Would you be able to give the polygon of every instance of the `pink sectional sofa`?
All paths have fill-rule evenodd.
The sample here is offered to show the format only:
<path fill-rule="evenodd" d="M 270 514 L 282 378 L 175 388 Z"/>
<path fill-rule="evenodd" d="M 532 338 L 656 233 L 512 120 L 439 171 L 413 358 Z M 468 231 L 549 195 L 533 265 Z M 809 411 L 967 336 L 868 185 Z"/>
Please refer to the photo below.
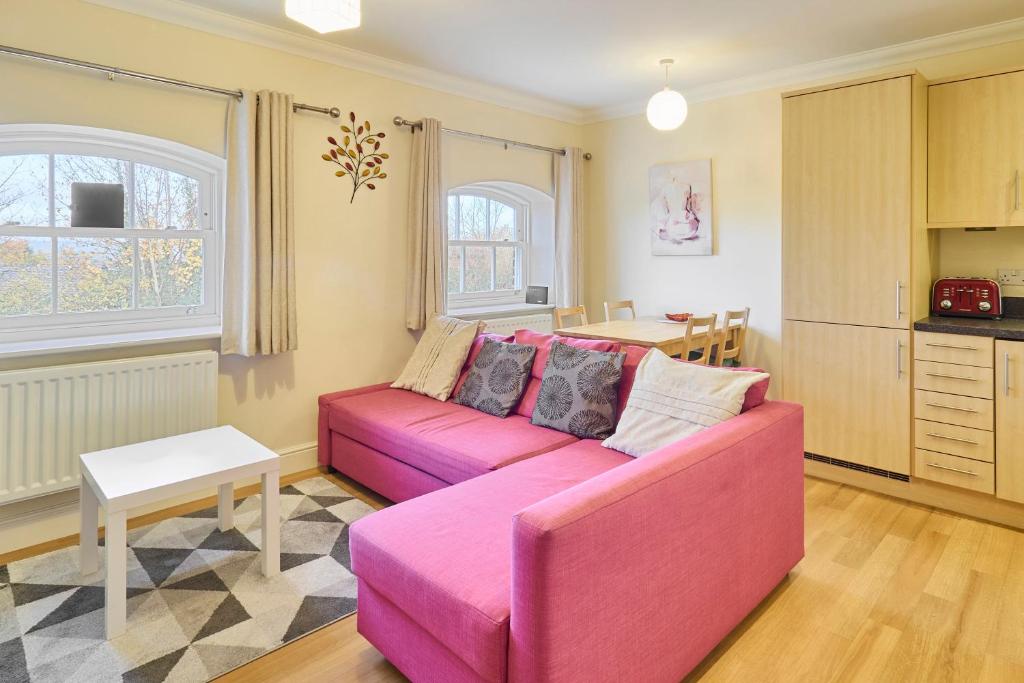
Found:
<path fill-rule="evenodd" d="M 351 566 L 359 579 L 358 630 L 413 681 L 553 681 L 677 681 L 695 667 L 803 558 L 803 415 L 799 405 L 763 400 L 764 386 L 747 392 L 750 409 L 735 418 L 637 459 L 566 434 L 533 425 L 520 413 L 501 419 L 462 406 L 379 385 L 320 396 L 320 461 L 396 501 L 405 501 L 356 522 L 350 529 Z M 628 395 L 632 372 L 645 350 L 628 348 L 622 391 Z M 527 334 L 527 339 L 544 346 L 552 337 Z"/>

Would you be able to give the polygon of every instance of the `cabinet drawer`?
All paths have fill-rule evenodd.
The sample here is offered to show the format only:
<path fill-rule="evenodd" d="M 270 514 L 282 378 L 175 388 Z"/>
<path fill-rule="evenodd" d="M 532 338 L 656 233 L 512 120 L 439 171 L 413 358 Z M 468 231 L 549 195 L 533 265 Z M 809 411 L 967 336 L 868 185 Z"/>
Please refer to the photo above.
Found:
<path fill-rule="evenodd" d="M 994 401 L 964 396 L 925 391 L 920 389 L 915 391 L 915 417 L 925 420 L 989 431 L 994 431 Z"/>
<path fill-rule="evenodd" d="M 915 423 L 915 447 L 919 448 L 987 462 L 994 462 L 994 436 L 993 432 L 917 419 Z"/>
<path fill-rule="evenodd" d="M 915 388 L 930 391 L 987 399 L 993 399 L 994 374 L 992 369 L 919 360 L 915 360 Z"/>
<path fill-rule="evenodd" d="M 914 334 L 915 354 L 915 359 L 929 361 L 949 363 L 989 368 L 993 368 L 994 338 L 947 334 L 919 332 Z"/>
<path fill-rule="evenodd" d="M 914 456 L 915 476 L 937 482 L 993 495 L 995 490 L 994 465 L 917 448 Z"/>

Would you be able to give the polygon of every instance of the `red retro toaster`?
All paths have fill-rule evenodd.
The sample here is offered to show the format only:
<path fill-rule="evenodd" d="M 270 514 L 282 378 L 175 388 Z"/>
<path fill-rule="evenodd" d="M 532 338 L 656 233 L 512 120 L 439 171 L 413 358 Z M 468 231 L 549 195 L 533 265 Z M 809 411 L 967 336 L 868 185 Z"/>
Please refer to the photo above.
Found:
<path fill-rule="evenodd" d="M 934 315 L 971 317 L 997 319 L 1001 317 L 1003 312 L 1000 285 L 991 279 L 966 277 L 956 277 L 952 278 L 942 278 L 933 283 L 931 309 Z"/>

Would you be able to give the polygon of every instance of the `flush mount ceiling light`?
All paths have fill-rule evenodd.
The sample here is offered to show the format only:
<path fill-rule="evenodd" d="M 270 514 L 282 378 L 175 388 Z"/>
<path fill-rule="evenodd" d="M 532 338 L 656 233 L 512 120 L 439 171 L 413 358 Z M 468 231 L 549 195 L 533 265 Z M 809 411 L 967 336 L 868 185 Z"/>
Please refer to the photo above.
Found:
<path fill-rule="evenodd" d="M 685 121 L 688 111 L 687 103 L 683 95 L 669 87 L 668 82 L 669 69 L 674 63 L 674 59 L 663 59 L 658 63 L 665 68 L 665 88 L 651 97 L 648 103 L 646 112 L 648 121 L 656 130 L 669 131 L 677 129 Z"/>
<path fill-rule="evenodd" d="M 320 33 L 325 33 L 354 28 L 360 26 L 361 19 L 360 0 L 286 0 L 285 7 L 285 12 L 288 17 L 305 25 Z"/>

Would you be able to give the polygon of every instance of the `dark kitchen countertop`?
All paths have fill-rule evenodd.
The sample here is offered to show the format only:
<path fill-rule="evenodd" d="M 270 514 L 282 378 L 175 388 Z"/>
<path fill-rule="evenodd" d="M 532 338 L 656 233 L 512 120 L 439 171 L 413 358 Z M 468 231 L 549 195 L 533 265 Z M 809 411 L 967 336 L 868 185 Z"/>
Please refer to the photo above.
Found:
<path fill-rule="evenodd" d="M 1017 340 L 1024 341 L 1024 319 L 1018 318 L 1006 318 L 999 320 L 932 316 L 914 322 L 914 331 L 993 337 L 999 339 Z"/>

